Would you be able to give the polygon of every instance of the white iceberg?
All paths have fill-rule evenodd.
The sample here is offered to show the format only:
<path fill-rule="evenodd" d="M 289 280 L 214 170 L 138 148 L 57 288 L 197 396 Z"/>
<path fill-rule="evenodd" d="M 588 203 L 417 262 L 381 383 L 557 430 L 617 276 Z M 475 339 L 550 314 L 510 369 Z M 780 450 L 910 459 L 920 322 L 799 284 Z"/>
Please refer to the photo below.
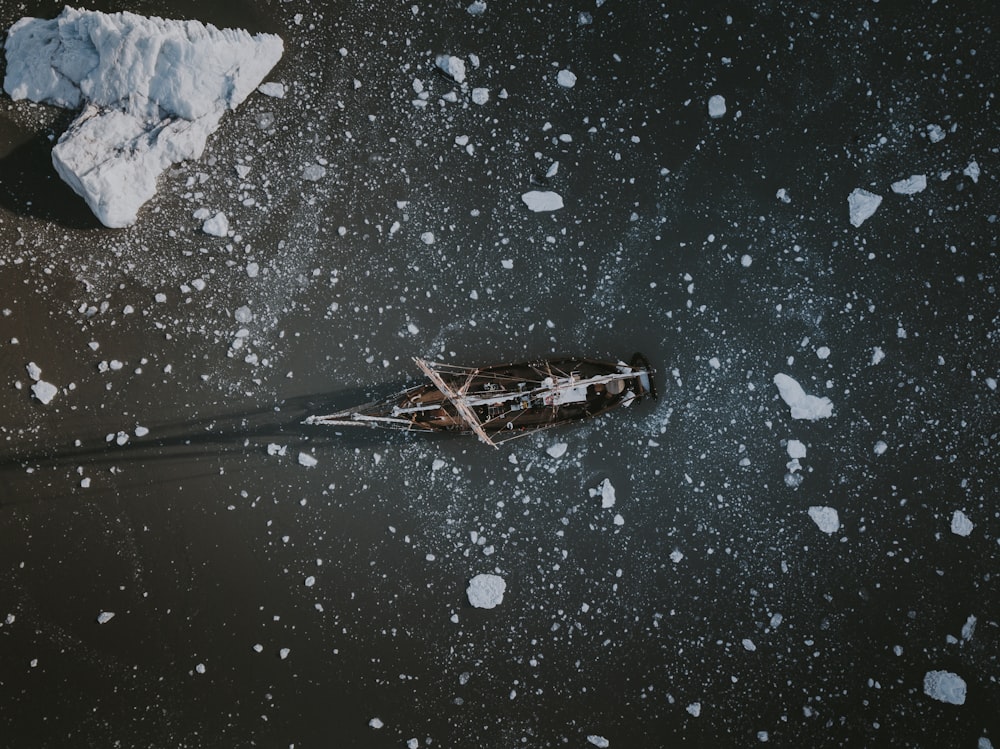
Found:
<path fill-rule="evenodd" d="M 791 409 L 791 418 L 796 419 L 815 420 L 832 416 L 833 405 L 829 398 L 807 395 L 799 384 L 792 377 L 778 372 L 773 380 L 779 391 L 780 396 Z"/>
<path fill-rule="evenodd" d="M 924 693 L 934 699 L 950 704 L 961 705 L 965 703 L 967 687 L 966 682 L 959 676 L 952 672 L 941 670 L 926 671 L 923 685 Z"/>
<path fill-rule="evenodd" d="M 472 578 L 466 591 L 470 604 L 475 607 L 491 609 L 502 603 L 507 584 L 504 579 L 496 575 L 490 574 L 479 574 Z"/>
<path fill-rule="evenodd" d="M 558 210 L 564 207 L 563 199 L 558 193 L 551 191 L 536 191 L 532 190 L 521 195 L 522 200 L 531 211 L 536 212 L 548 212 Z"/>
<path fill-rule="evenodd" d="M 882 201 L 882 196 L 857 188 L 851 192 L 848 198 L 850 223 L 855 227 L 860 227 L 863 222 L 875 213 Z"/>
<path fill-rule="evenodd" d="M 896 194 L 912 195 L 923 191 L 927 186 L 927 180 L 925 175 L 913 175 L 909 177 L 892 183 L 891 188 Z"/>
<path fill-rule="evenodd" d="M 195 21 L 174 21 L 122 12 L 111 14 L 67 8 L 54 20 L 25 17 L 10 28 L 5 46 L 7 66 L 3 89 L 15 100 L 28 99 L 82 111 L 53 149 L 53 163 L 59 175 L 83 198 L 105 226 L 122 227 L 135 223 L 138 209 L 155 194 L 157 177 L 173 163 L 201 157 L 208 137 L 216 129 L 226 109 L 235 109 L 262 81 L 283 54 L 282 39 L 269 33 L 252 36 L 244 30 L 223 30 Z"/>
<path fill-rule="evenodd" d="M 725 97 L 719 95 L 712 95 L 708 101 L 708 111 L 711 118 L 716 119 L 723 117 L 727 110 Z"/>
<path fill-rule="evenodd" d="M 820 506 L 812 506 L 808 508 L 808 513 L 810 517 L 821 531 L 828 534 L 832 534 L 838 531 L 840 525 L 839 516 L 835 508 Z"/>

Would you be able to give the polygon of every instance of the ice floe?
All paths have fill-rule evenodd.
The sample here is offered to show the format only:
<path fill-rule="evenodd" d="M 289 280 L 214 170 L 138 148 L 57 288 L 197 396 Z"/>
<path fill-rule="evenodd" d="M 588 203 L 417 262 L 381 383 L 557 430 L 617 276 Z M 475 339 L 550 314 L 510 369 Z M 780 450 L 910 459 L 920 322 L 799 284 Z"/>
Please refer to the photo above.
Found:
<path fill-rule="evenodd" d="M 506 587 L 506 582 L 502 577 L 492 574 L 478 574 L 470 580 L 466 593 L 470 604 L 475 607 L 491 609 L 502 603 Z"/>
<path fill-rule="evenodd" d="M 955 673 L 943 670 L 927 671 L 924 677 L 923 688 L 926 695 L 945 703 L 956 705 L 961 705 L 965 703 L 967 687 L 966 682 Z"/>
<path fill-rule="evenodd" d="M 871 217 L 878 208 L 882 201 L 882 196 L 876 194 L 860 188 L 857 188 L 851 192 L 848 198 L 850 223 L 856 227 L 860 227 L 864 221 Z"/>
<path fill-rule="evenodd" d="M 816 420 L 832 416 L 833 405 L 830 399 L 825 397 L 819 397 L 806 394 L 798 382 L 789 376 L 778 372 L 774 377 L 774 383 L 778 388 L 780 396 L 791 409 L 791 418 L 796 419 Z"/>
<path fill-rule="evenodd" d="M 558 210 L 564 207 L 563 199 L 558 193 L 550 191 L 529 191 L 521 195 L 522 200 L 531 211 L 536 212 L 548 212 Z"/>
<path fill-rule="evenodd" d="M 195 21 L 174 21 L 124 12 L 109 14 L 66 7 L 56 19 L 22 18 L 10 28 L 5 46 L 7 65 L 4 88 L 14 100 L 28 99 L 67 108 L 84 108 L 53 149 L 52 158 L 57 172 L 83 198 L 104 225 L 118 228 L 135 223 L 139 208 L 155 194 L 157 177 L 172 164 L 201 156 L 209 135 L 216 130 L 226 109 L 235 109 L 261 82 L 284 52 L 281 38 L 267 34 L 252 36 L 244 30 L 223 30 Z"/>

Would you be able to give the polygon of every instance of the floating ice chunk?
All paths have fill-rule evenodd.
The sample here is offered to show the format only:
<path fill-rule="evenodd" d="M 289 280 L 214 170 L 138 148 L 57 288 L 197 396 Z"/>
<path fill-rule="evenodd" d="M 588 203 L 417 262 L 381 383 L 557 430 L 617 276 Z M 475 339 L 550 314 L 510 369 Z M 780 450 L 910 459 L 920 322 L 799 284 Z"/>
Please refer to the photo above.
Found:
<path fill-rule="evenodd" d="M 687 712 L 694 717 L 699 717 L 701 713 L 701 702 L 695 702 L 690 704 L 686 708 Z"/>
<path fill-rule="evenodd" d="M 923 684 L 924 693 L 934 699 L 950 704 L 961 705 L 965 704 L 967 685 L 963 678 L 952 672 L 941 670 L 926 671 Z"/>
<path fill-rule="evenodd" d="M 925 175 L 913 175 L 908 178 L 892 183 L 891 188 L 896 194 L 912 195 L 923 191 L 927 185 L 927 180 Z"/>
<path fill-rule="evenodd" d="M 489 89 L 481 87 L 472 88 L 471 97 L 474 104 L 483 105 L 489 101 L 490 95 Z"/>
<path fill-rule="evenodd" d="M 473 607 L 491 609 L 502 603 L 507 584 L 504 579 L 496 575 L 490 574 L 479 574 L 472 578 L 466 591 L 469 602 Z"/>
<path fill-rule="evenodd" d="M 235 310 L 234 317 L 239 324 L 249 324 L 253 319 L 253 314 L 248 306 L 241 306 Z"/>
<path fill-rule="evenodd" d="M 434 244 L 436 240 L 435 236 L 433 232 L 427 231 L 428 232 L 423 232 L 420 236 L 421 241 L 425 244 L 429 245 Z"/>
<path fill-rule="evenodd" d="M 863 222 L 874 214 L 882 201 L 881 196 L 863 189 L 857 188 L 851 192 L 848 198 L 850 223 L 856 227 L 860 227 Z"/>
<path fill-rule="evenodd" d="M 625 522 L 624 517 L 620 514 L 616 514 L 613 519 L 614 526 L 623 526 Z"/>
<path fill-rule="evenodd" d="M 774 376 L 774 383 L 778 387 L 779 393 L 784 402 L 791 407 L 791 418 L 796 419 L 815 420 L 830 417 L 832 413 L 833 405 L 829 398 L 807 395 L 801 387 L 794 379 L 787 375 L 780 373 Z"/>
<path fill-rule="evenodd" d="M 207 234 L 218 237 L 226 237 L 229 231 L 229 221 L 223 212 L 218 212 L 213 216 L 203 222 L 202 231 Z"/>
<path fill-rule="evenodd" d="M 135 437 L 143 437 L 149 434 L 149 429 L 141 425 L 137 425 L 134 430 Z"/>
<path fill-rule="evenodd" d="M 712 95 L 708 101 L 708 112 L 711 118 L 720 118 L 724 116 L 727 110 L 726 105 L 726 101 L 724 97 L 720 95 Z"/>
<path fill-rule="evenodd" d="M 445 467 L 446 463 L 445 461 L 439 458 L 435 458 L 433 462 L 431 467 L 433 471 L 437 471 Z"/>
<path fill-rule="evenodd" d="M 967 167 L 963 171 L 963 175 L 970 177 L 973 183 L 977 183 L 981 172 L 978 164 L 975 160 L 971 160 Z"/>
<path fill-rule="evenodd" d="M 776 198 L 782 202 L 787 204 L 791 202 L 791 198 L 786 189 L 781 187 L 776 193 Z"/>
<path fill-rule="evenodd" d="M 945 132 L 938 124 L 929 124 L 926 128 L 928 133 L 928 137 L 933 144 L 941 141 L 947 136 Z"/>
<path fill-rule="evenodd" d="M 789 457 L 794 460 L 806 457 L 807 451 L 806 446 L 801 441 L 793 439 L 788 440 L 786 451 Z"/>
<path fill-rule="evenodd" d="M 609 478 L 605 478 L 596 488 L 589 488 L 589 496 L 594 497 L 601 496 L 602 508 L 609 508 L 614 506 L 616 501 L 616 491 Z"/>
<path fill-rule="evenodd" d="M 58 393 L 58 388 L 54 385 L 43 380 L 39 380 L 32 385 L 31 389 L 35 398 L 45 405 L 48 405 Z"/>
<path fill-rule="evenodd" d="M 587 741 L 591 744 L 601 749 L 606 749 L 610 747 L 610 743 L 605 737 L 598 735 L 587 735 Z"/>
<path fill-rule="evenodd" d="M 672 562 L 676 564 L 680 562 L 684 558 L 684 554 L 678 550 L 673 550 L 669 556 Z"/>
<path fill-rule="evenodd" d="M 745 638 L 742 640 L 742 644 L 745 650 L 752 652 L 756 651 L 756 645 L 750 638 Z"/>
<path fill-rule="evenodd" d="M 577 76 L 572 72 L 563 68 L 557 75 L 557 83 L 561 86 L 567 88 L 573 88 L 577 81 Z"/>
<path fill-rule="evenodd" d="M 304 585 L 307 587 L 314 587 L 316 580 L 315 576 L 309 575 L 304 580 Z"/>
<path fill-rule="evenodd" d="M 881 455 L 885 453 L 888 447 L 886 442 L 879 440 L 873 445 L 873 450 L 876 455 Z"/>
<path fill-rule="evenodd" d="M 834 508 L 819 506 L 811 506 L 808 510 L 809 515 L 823 533 L 832 534 L 839 530 L 840 525 L 838 513 Z"/>
<path fill-rule="evenodd" d="M 110 14 L 66 8 L 56 19 L 23 18 L 10 28 L 6 42 L 7 70 L 3 88 L 14 98 L 84 109 L 51 151 L 57 172 L 86 202 L 105 226 L 118 227 L 134 224 L 139 208 L 155 194 L 157 177 L 173 163 L 199 158 L 226 110 L 235 108 L 258 86 L 283 53 L 282 39 L 269 33 L 252 36 L 244 30 L 220 30 L 195 21 L 175 21 L 144 17 L 126 12 Z"/>
<path fill-rule="evenodd" d="M 279 655 L 280 659 L 284 660 L 288 657 L 290 653 L 290 649 L 286 647 L 279 649 Z"/>
<path fill-rule="evenodd" d="M 951 524 L 951 532 L 957 535 L 964 537 L 969 536 L 974 528 L 974 525 L 967 515 L 962 510 L 955 510 L 952 517 Z"/>
<path fill-rule="evenodd" d="M 874 347 L 872 352 L 871 363 L 873 365 L 877 364 L 885 358 L 885 354 L 883 350 L 879 347 Z"/>
<path fill-rule="evenodd" d="M 281 99 L 285 97 L 285 87 L 282 83 L 276 82 L 267 82 L 258 86 L 257 90 L 262 94 L 269 97 Z"/>
<path fill-rule="evenodd" d="M 482 15 L 486 11 L 487 7 L 486 3 L 481 0 L 474 0 L 466 9 L 468 14 L 475 16 Z"/>
<path fill-rule="evenodd" d="M 828 347 L 824 346 L 820 346 L 816 351 L 817 357 L 822 360 L 826 360 L 830 355 L 831 351 Z"/>
<path fill-rule="evenodd" d="M 752 263 L 752 257 L 748 254 L 744 254 L 741 258 L 741 265 L 744 267 L 750 267 Z"/>
<path fill-rule="evenodd" d="M 301 176 L 303 180 L 308 181 L 317 182 L 326 176 L 326 168 L 320 164 L 309 164 L 303 168 Z"/>
<path fill-rule="evenodd" d="M 305 467 L 313 467 L 318 464 L 318 460 L 314 457 L 301 451 L 298 455 L 298 463 Z"/>
<path fill-rule="evenodd" d="M 551 191 L 536 191 L 532 190 L 521 195 L 522 200 L 531 211 L 536 212 L 548 212 L 558 210 L 564 207 L 563 199 L 558 193 Z"/>
<path fill-rule="evenodd" d="M 27 373 L 30 379 L 36 382 L 40 380 L 41 376 L 41 368 L 34 362 L 29 362 L 26 366 Z"/>
<path fill-rule="evenodd" d="M 115 612 L 101 611 L 97 617 L 97 622 L 100 624 L 104 624 L 110 621 L 115 617 Z"/>
<path fill-rule="evenodd" d="M 460 84 L 464 82 L 466 77 L 466 69 L 464 60 L 455 56 L 447 55 L 441 55 L 436 58 L 435 63 L 439 69 L 452 78 L 456 82 Z"/>
<path fill-rule="evenodd" d="M 568 448 L 568 444 L 564 442 L 557 442 L 545 449 L 549 456 L 557 459 L 562 457 L 566 452 Z"/>
<path fill-rule="evenodd" d="M 970 641 L 974 635 L 977 622 L 977 617 L 973 615 L 970 615 L 963 626 L 961 632 L 962 641 Z"/>

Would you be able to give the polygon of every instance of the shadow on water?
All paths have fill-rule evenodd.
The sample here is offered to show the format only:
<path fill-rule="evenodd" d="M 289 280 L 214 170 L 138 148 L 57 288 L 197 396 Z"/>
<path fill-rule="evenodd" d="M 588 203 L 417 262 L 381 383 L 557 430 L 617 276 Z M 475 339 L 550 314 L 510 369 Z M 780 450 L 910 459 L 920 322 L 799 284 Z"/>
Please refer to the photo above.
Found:
<path fill-rule="evenodd" d="M 47 133 L 39 132 L 19 144 L 0 160 L 0 206 L 13 214 L 57 224 L 67 229 L 90 230 L 104 228 L 81 197 L 76 194 L 59 176 L 52 163 L 52 144 Z M 72 114 L 60 118 L 55 127 L 61 132 L 70 121 Z"/>
<path fill-rule="evenodd" d="M 128 462 L 191 461 L 210 456 L 232 455 L 261 450 L 265 441 L 278 443 L 291 449 L 308 442 L 312 446 L 328 447 L 341 451 L 402 444 L 414 437 L 404 432 L 360 427 L 339 429 L 302 423 L 309 415 L 325 413 L 356 405 L 400 391 L 404 384 L 381 386 L 376 392 L 361 388 L 337 392 L 306 395 L 281 400 L 274 407 L 238 411 L 150 425 L 150 436 L 141 438 L 132 437 L 122 445 L 102 434 L 88 439 L 21 452 L 14 450 L 0 454 L 0 475 L 9 472 L 23 474 L 26 469 L 86 466 L 121 465 Z M 13 497 L 12 501 L 2 500 L 0 505 L 5 506 L 34 501 L 32 497 Z"/>

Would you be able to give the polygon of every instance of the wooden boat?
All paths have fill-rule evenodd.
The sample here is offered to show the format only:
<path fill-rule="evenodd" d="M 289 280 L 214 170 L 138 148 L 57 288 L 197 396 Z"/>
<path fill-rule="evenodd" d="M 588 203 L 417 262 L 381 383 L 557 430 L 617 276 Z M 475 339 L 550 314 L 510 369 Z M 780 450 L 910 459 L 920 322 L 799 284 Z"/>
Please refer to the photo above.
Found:
<path fill-rule="evenodd" d="M 508 440 L 540 430 L 599 416 L 620 406 L 629 406 L 646 397 L 656 398 L 652 369 L 644 356 L 636 354 L 629 364 L 574 357 L 472 368 L 415 358 L 415 362 L 430 381 L 410 388 L 388 398 L 327 415 L 310 416 L 304 423 L 333 426 L 369 426 L 411 431 L 474 434 L 482 441 L 495 447 Z"/>

